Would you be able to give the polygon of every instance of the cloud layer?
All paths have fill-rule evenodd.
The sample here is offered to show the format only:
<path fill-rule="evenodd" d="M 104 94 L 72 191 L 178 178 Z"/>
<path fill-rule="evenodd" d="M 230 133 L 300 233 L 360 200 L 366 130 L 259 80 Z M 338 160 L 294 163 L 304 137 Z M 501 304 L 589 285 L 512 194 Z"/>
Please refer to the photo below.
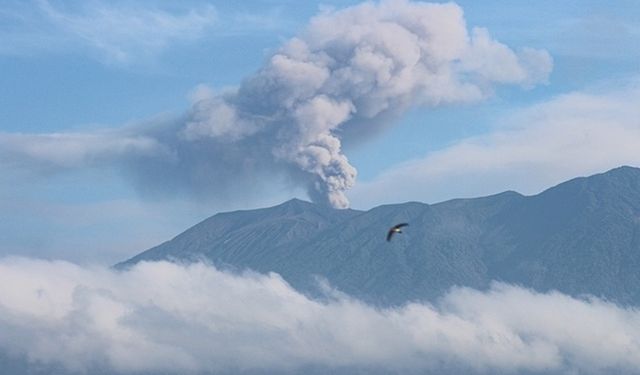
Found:
<path fill-rule="evenodd" d="M 111 155 L 102 148 L 93 152 L 82 146 L 68 147 L 74 142 L 83 143 L 82 137 L 93 138 L 97 135 L 21 135 L 22 146 L 0 153 L 0 161 L 17 158 L 32 164 L 53 163 L 58 159 L 56 142 L 65 143 L 62 160 L 95 160 L 92 154 L 99 154 L 102 162 L 123 164 L 139 185 L 154 188 L 166 186 L 216 194 L 241 189 L 266 177 L 276 175 L 306 189 L 314 201 L 341 208 L 349 205 L 345 192 L 355 184 L 356 171 L 342 151 L 342 138 L 363 138 L 391 125 L 394 119 L 413 106 L 436 106 L 480 100 L 489 96 L 495 84 L 514 84 L 528 87 L 546 81 L 552 65 L 550 56 L 544 51 L 525 48 L 517 52 L 491 38 L 487 30 L 478 27 L 468 33 L 461 8 L 454 4 L 434 4 L 397 0 L 363 4 L 341 10 L 327 11 L 314 18 L 303 33 L 287 42 L 267 60 L 259 71 L 245 79 L 237 89 L 221 92 L 201 91 L 185 116 L 175 120 L 110 133 L 109 137 L 118 135 L 126 140 L 110 142 Z M 46 159 L 29 150 L 45 138 L 51 158 Z M 140 156 L 140 149 L 153 146 L 159 153 Z M 0 135 L 0 142 L 7 144 L 14 135 Z M 123 149 L 119 145 L 132 139 L 138 142 Z"/>
<path fill-rule="evenodd" d="M 0 38 L 3 42 L 0 48 L 0 54 L 20 54 L 47 51 L 53 52 L 72 51 L 88 52 L 106 64 L 129 65 L 157 55 L 173 43 L 197 40 L 217 22 L 217 13 L 212 6 L 186 9 L 177 12 L 165 10 L 151 6 L 143 7 L 130 2 L 75 1 L 35 0 L 27 3 L 10 1 L 6 8 L 0 14 L 0 19 L 6 21 L 8 27 L 0 32 Z"/>
<path fill-rule="evenodd" d="M 386 372 L 463 371 L 469 373 L 511 373 L 522 371 L 553 373 L 599 373 L 613 369 L 632 371 L 640 366 L 640 312 L 598 300 L 581 300 L 557 293 L 542 294 L 508 285 L 496 284 L 486 292 L 462 288 L 452 290 L 434 305 L 413 303 L 397 308 L 377 309 L 329 289 L 329 300 L 312 300 L 294 290 L 276 274 L 231 274 L 203 264 L 183 266 L 164 262 L 140 264 L 128 271 L 120 272 L 102 268 L 83 268 L 67 262 L 51 262 L 18 258 L 4 258 L 0 263 L 0 351 L 11 357 L 27 358 L 34 366 L 61 365 L 70 371 L 82 371 L 100 368 L 126 373 L 141 371 L 182 373 L 230 371 L 298 371 L 309 367 L 333 369 L 378 369 Z"/>
<path fill-rule="evenodd" d="M 561 95 L 546 102 L 515 111 L 501 120 L 501 124 L 486 134 L 461 140 L 446 148 L 429 154 L 423 158 L 406 162 L 366 183 L 360 183 L 352 193 L 360 206 L 411 199 L 432 202 L 459 197 L 468 197 L 492 194 L 509 189 L 528 194 L 537 193 L 548 187 L 574 177 L 594 174 L 623 165 L 640 166 L 640 154 L 637 147 L 640 142 L 640 108 L 636 105 L 640 100 L 640 85 L 638 79 L 604 90 L 600 88 L 599 93 L 577 92 Z"/>

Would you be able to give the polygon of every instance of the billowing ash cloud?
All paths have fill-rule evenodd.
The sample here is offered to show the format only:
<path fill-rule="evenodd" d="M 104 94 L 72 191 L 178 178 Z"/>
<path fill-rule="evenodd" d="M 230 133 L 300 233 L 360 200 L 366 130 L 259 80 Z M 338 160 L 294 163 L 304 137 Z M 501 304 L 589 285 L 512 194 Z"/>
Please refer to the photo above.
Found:
<path fill-rule="evenodd" d="M 636 373 L 640 365 L 640 311 L 595 299 L 577 299 L 558 293 L 542 294 L 510 285 L 496 284 L 486 292 L 463 288 L 452 290 L 435 304 L 411 303 L 401 307 L 383 309 L 372 307 L 332 290 L 325 301 L 312 300 L 294 290 L 276 274 L 231 274 L 203 264 L 183 266 L 166 262 L 142 263 L 127 271 L 121 272 L 103 268 L 85 268 L 69 263 L 32 260 L 21 258 L 0 258 L 0 359 L 16 362 L 27 360 L 36 368 L 56 366 L 79 372 L 100 370 L 127 374 L 140 372 L 188 374 L 195 373 L 303 373 L 310 368 L 320 368 L 332 373 L 421 373 L 511 373 L 596 374 L 613 372 Z"/>
<path fill-rule="evenodd" d="M 461 8 L 454 4 L 435 4 L 396 0 L 362 4 L 347 9 L 325 12 L 314 18 L 303 33 L 287 42 L 265 62 L 263 67 L 234 90 L 196 95 L 194 105 L 183 118 L 154 126 L 134 127 L 121 132 L 128 138 L 146 137 L 162 151 L 156 155 L 140 154 L 139 147 L 133 146 L 131 157 L 116 154 L 141 186 L 182 187 L 216 194 L 260 181 L 263 176 L 279 175 L 306 189 L 313 200 L 341 208 L 349 206 L 344 192 L 355 184 L 356 172 L 341 149 L 344 138 L 364 138 L 390 124 L 392 120 L 412 106 L 435 106 L 479 100 L 490 95 L 494 84 L 515 84 L 528 87 L 546 80 L 553 64 L 547 52 L 527 48 L 515 51 L 492 39 L 487 30 L 479 28 L 467 31 Z"/>

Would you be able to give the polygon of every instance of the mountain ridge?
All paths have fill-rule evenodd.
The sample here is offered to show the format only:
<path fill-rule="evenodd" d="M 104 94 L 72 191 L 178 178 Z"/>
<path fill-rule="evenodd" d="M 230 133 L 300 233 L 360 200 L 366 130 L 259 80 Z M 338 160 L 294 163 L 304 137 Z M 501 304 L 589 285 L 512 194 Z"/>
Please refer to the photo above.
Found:
<path fill-rule="evenodd" d="M 640 264 L 640 169 L 624 166 L 603 173 L 568 180 L 531 197 L 510 190 L 485 197 L 457 199 L 431 204 L 416 202 L 382 205 L 365 211 L 332 209 L 296 199 L 272 207 L 216 214 L 166 242 L 117 265 L 120 269 L 144 260 L 196 261 L 206 259 L 218 266 L 277 273 L 299 290 L 313 293 L 317 276 L 325 278 L 338 289 L 370 303 L 392 306 L 414 300 L 433 300 L 455 285 L 484 289 L 494 280 L 522 285 L 540 291 L 558 290 L 571 295 L 589 294 L 626 304 L 640 304 L 640 278 L 635 271 Z M 387 228 L 399 222 L 409 222 L 410 226 L 389 243 L 385 238 Z"/>

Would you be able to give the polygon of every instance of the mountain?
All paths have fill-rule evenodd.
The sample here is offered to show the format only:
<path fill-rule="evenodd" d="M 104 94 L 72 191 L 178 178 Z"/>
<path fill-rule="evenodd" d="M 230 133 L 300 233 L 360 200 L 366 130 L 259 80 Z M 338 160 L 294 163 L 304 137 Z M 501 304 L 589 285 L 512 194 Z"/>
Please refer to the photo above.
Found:
<path fill-rule="evenodd" d="M 277 206 L 263 209 L 220 213 L 200 223 L 171 240 L 115 266 L 123 268 L 144 260 L 192 261 L 206 259 L 221 267 L 279 273 L 296 288 L 313 294 L 317 284 L 317 276 L 324 278 L 341 291 L 378 305 L 392 305 L 414 300 L 433 300 L 455 285 L 484 289 L 494 280 L 518 284 L 541 291 L 556 290 L 575 296 L 589 294 L 625 304 L 640 304 L 640 168 L 620 167 L 602 174 L 573 179 L 533 196 L 526 196 L 510 191 L 491 196 L 471 199 L 457 199 L 431 205 L 415 202 L 379 206 L 367 211 L 333 209 L 294 199 Z M 400 222 L 407 222 L 411 225 L 389 243 L 385 238 L 388 227 Z"/>

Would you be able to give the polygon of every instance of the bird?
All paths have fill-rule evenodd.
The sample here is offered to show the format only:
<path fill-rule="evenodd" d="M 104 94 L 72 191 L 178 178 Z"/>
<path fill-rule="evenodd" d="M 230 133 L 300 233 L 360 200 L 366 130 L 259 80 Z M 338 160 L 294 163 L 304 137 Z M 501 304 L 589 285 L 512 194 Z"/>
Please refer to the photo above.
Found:
<path fill-rule="evenodd" d="M 402 231 L 400 228 L 410 225 L 407 223 L 399 223 L 401 224 L 397 224 L 390 228 L 387 234 L 387 241 L 390 241 L 394 233 L 402 233 Z"/>

